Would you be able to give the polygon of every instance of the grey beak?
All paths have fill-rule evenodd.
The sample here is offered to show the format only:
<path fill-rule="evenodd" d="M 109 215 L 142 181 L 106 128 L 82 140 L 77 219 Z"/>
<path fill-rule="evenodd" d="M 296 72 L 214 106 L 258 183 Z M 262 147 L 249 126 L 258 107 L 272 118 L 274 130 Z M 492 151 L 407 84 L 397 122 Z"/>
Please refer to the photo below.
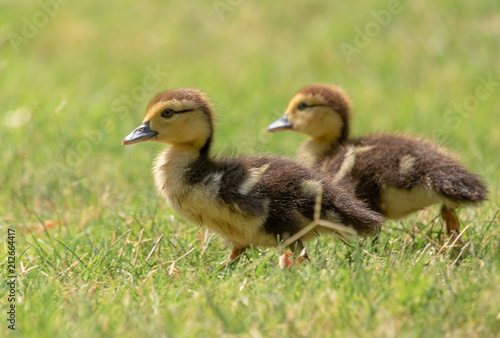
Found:
<path fill-rule="evenodd" d="M 293 129 L 293 125 L 288 119 L 288 114 L 286 114 L 271 124 L 267 127 L 267 132 L 276 132 L 284 130 Z"/>
<path fill-rule="evenodd" d="M 127 145 L 136 143 L 146 141 L 150 139 L 158 134 L 156 131 L 152 131 L 150 128 L 150 121 L 147 121 L 142 124 L 133 131 L 127 136 L 123 139 L 122 144 L 123 145 Z"/>

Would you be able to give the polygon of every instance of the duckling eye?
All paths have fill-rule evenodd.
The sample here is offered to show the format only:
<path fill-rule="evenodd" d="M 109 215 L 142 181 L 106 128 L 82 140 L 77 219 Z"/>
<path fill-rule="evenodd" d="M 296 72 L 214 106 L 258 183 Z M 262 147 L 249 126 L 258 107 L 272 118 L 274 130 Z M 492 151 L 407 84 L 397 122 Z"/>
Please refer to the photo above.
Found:
<path fill-rule="evenodd" d="M 166 110 L 162 111 L 161 116 L 165 118 L 169 118 L 173 116 L 176 112 L 174 110 L 170 109 L 164 109 Z"/>
<path fill-rule="evenodd" d="M 305 102 L 300 102 L 297 107 L 298 110 L 304 110 L 309 107 Z"/>

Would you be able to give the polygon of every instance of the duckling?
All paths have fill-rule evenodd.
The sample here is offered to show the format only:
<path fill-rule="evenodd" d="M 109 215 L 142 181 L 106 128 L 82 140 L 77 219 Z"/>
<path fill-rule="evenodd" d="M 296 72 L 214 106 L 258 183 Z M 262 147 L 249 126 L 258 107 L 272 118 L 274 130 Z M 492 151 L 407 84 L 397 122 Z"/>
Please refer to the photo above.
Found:
<path fill-rule="evenodd" d="M 384 219 L 381 215 L 368 209 L 365 204 L 315 172 L 292 161 L 272 156 L 263 156 L 228 158 L 212 157 L 211 148 L 214 132 L 214 115 L 211 103 L 205 94 L 193 88 L 180 88 L 159 93 L 148 105 L 143 123 L 123 139 L 122 146 L 145 141 L 161 142 L 171 145 L 157 155 L 153 168 L 153 174 L 156 187 L 160 194 L 179 215 L 195 225 L 208 227 L 232 244 L 233 248 L 226 262 L 233 263 L 250 247 L 273 247 L 280 244 L 280 240 L 290 239 L 312 222 L 318 190 L 322 192 L 321 207 L 321 219 L 345 226 L 363 236 L 374 233 Z M 302 242 L 323 233 L 328 233 L 341 236 L 345 235 L 341 229 L 336 231 L 326 227 L 318 226 L 295 241 L 290 247 L 303 251 Z"/>
<path fill-rule="evenodd" d="M 423 140 L 400 135 L 384 134 L 366 136 L 350 140 L 349 133 L 351 110 L 351 101 L 343 89 L 337 86 L 325 84 L 305 86 L 293 96 L 288 105 L 284 116 L 268 126 L 267 131 L 272 132 L 291 130 L 311 136 L 302 145 L 298 154 L 306 163 L 331 176 L 334 182 L 344 181 L 349 184 L 359 199 L 368 203 L 372 209 L 391 219 L 398 219 L 436 203 L 442 203 L 441 212 L 451 241 L 463 244 L 459 236 L 460 224 L 454 209 L 463 204 L 479 203 L 486 200 L 488 191 L 480 177 L 470 172 L 446 150 Z"/>

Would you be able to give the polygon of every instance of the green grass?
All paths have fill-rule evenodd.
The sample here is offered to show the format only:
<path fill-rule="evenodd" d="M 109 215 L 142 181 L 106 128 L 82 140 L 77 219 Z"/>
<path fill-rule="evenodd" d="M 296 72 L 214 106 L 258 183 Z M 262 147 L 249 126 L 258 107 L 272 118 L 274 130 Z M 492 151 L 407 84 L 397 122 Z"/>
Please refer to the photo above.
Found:
<path fill-rule="evenodd" d="M 348 62 L 340 50 L 341 43 L 355 44 L 356 26 L 362 30 L 374 20 L 371 12 L 387 9 L 387 1 L 348 4 L 292 1 L 265 4 L 257 1 L 134 2 L 86 3 L 73 1 L 62 5 L 36 34 L 13 49 L 11 32 L 21 36 L 26 22 L 43 9 L 37 1 L 4 2 L 0 14 L 0 180 L 0 259 L 7 261 L 7 228 L 16 229 L 18 289 L 16 334 L 29 337 L 136 336 L 363 336 L 370 337 L 473 336 L 500 336 L 499 172 L 500 162 L 499 45 L 500 2 L 443 1 L 403 2 L 401 11 Z M 146 104 L 158 92 L 167 88 L 189 86 L 201 87 L 213 98 L 219 114 L 215 147 L 218 153 L 243 154 L 270 152 L 292 156 L 304 138 L 295 134 L 266 135 L 265 127 L 283 113 L 290 96 L 302 86 L 316 81 L 341 84 L 354 99 L 353 135 L 380 132 L 410 133 L 438 141 L 460 155 L 467 167 L 484 178 L 490 189 L 489 201 L 483 205 L 459 210 L 467 244 L 462 250 L 447 250 L 436 206 L 399 221 L 388 221 L 378 243 L 363 242 L 350 247 L 329 237 L 307 243 L 313 263 L 284 272 L 277 267 L 278 250 L 252 250 L 235 269 L 213 270 L 230 250 L 218 236 L 212 236 L 176 217 L 155 192 L 149 167 L 160 145 L 146 143 L 122 149 L 120 140 L 141 122 Z M 2 268 L 0 285 L 2 336 L 7 330 L 7 272 Z M 494 82 L 490 92 L 476 101 L 470 98 L 486 78 Z M 234 3 L 221 19 L 213 5 Z M 149 81 L 148 69 L 160 70 L 156 81 Z M 129 104 L 119 98 L 132 95 Z M 147 92 L 140 89 L 146 79 Z"/>

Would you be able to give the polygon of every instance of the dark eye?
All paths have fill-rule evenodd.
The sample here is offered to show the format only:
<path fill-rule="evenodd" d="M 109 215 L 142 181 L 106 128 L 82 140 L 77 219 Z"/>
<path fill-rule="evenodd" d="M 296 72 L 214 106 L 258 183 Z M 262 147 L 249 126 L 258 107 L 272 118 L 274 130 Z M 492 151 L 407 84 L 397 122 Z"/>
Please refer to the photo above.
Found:
<path fill-rule="evenodd" d="M 169 118 L 173 116 L 176 112 L 174 110 L 170 109 L 165 109 L 161 114 L 161 116 L 165 118 Z"/>
<path fill-rule="evenodd" d="M 300 102 L 297 107 L 298 110 L 303 110 L 309 107 L 305 102 Z"/>

